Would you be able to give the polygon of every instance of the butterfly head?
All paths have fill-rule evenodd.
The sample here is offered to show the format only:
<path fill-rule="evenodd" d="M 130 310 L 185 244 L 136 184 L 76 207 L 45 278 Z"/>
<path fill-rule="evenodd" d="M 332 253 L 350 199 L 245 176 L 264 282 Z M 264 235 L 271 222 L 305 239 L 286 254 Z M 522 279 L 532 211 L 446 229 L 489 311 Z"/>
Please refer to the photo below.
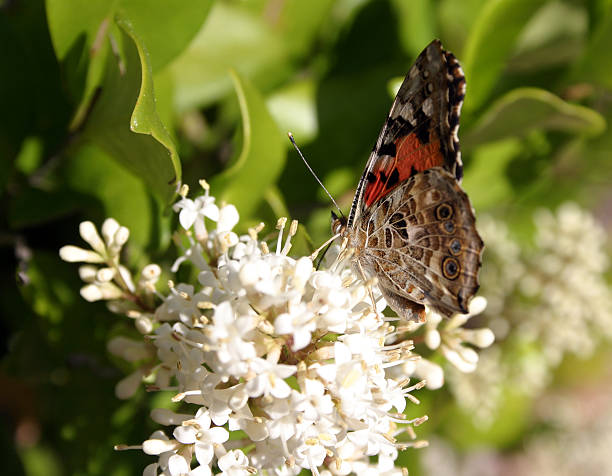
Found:
<path fill-rule="evenodd" d="M 342 235 L 345 233 L 347 225 L 347 218 L 343 216 L 340 217 L 332 211 L 331 214 L 331 230 L 334 235 Z"/>

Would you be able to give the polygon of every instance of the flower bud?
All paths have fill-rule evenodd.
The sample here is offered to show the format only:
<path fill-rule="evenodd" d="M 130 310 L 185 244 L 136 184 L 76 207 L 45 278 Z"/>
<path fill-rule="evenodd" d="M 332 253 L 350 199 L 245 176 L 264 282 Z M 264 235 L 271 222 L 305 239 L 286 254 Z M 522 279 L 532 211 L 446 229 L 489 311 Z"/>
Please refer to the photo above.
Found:
<path fill-rule="evenodd" d="M 60 256 L 64 261 L 71 262 L 103 263 L 104 259 L 101 255 L 95 252 L 90 250 L 86 250 L 72 245 L 68 245 L 62 247 L 59 251 Z"/>
<path fill-rule="evenodd" d="M 112 218 L 107 218 L 104 222 L 101 229 L 102 235 L 107 245 L 111 245 L 114 240 L 114 236 L 120 226 L 116 220 Z"/>
<path fill-rule="evenodd" d="M 95 225 L 90 221 L 86 221 L 81 223 L 79 227 L 79 231 L 81 236 L 92 248 L 95 251 L 102 255 L 106 255 L 106 247 L 100 236 L 97 231 Z"/>

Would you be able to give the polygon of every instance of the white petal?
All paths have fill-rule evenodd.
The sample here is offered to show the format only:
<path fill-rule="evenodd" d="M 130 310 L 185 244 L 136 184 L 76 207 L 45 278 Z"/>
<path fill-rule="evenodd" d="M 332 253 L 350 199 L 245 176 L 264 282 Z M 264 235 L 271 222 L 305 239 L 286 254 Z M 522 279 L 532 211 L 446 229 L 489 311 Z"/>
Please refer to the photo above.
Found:
<path fill-rule="evenodd" d="M 211 462 L 214 455 L 213 448 L 211 444 L 195 444 L 195 455 L 198 462 L 202 465 L 207 465 Z"/>
<path fill-rule="evenodd" d="M 179 214 L 179 221 L 182 227 L 187 230 L 192 226 L 196 219 L 197 213 L 193 210 L 187 209 L 183 209 Z"/>
<path fill-rule="evenodd" d="M 237 210 L 234 205 L 225 205 L 219 212 L 218 225 L 217 227 L 218 231 L 229 231 L 238 223 L 239 219 L 239 215 Z"/>
<path fill-rule="evenodd" d="M 270 389 L 270 394 L 279 399 L 286 398 L 291 394 L 291 388 L 285 381 L 278 378 L 275 378 L 271 375 L 270 377 L 273 382 Z"/>
<path fill-rule="evenodd" d="M 229 438 L 229 432 L 225 428 L 221 427 L 214 427 L 206 432 L 209 440 L 215 443 L 222 443 L 226 442 Z"/>
<path fill-rule="evenodd" d="M 212 475 L 211 468 L 207 465 L 202 465 L 201 463 L 201 465 L 194 469 L 188 474 L 191 476 L 208 476 Z"/>
<path fill-rule="evenodd" d="M 143 472 L 143 476 L 157 476 L 158 463 L 151 463 L 144 468 Z"/>
<path fill-rule="evenodd" d="M 182 476 L 188 474 L 190 471 L 190 467 L 188 463 L 185 458 L 177 454 L 175 454 L 169 457 L 168 464 L 168 470 L 172 476 Z"/>
<path fill-rule="evenodd" d="M 178 426 L 173 430 L 173 435 L 180 443 L 187 444 L 191 444 L 197 442 L 197 432 L 193 426 Z"/>

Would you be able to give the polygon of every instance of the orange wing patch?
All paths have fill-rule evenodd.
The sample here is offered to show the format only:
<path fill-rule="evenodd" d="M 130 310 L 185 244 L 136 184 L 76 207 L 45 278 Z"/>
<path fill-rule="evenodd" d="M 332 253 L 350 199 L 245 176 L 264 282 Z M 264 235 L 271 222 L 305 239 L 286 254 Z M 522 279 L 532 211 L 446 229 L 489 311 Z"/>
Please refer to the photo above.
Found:
<path fill-rule="evenodd" d="M 421 142 L 415 133 L 411 133 L 396 140 L 395 145 L 396 153 L 392 160 L 385 161 L 387 165 L 369 173 L 366 178 L 368 182 L 364 192 L 364 200 L 366 207 L 371 205 L 394 189 L 397 185 L 415 174 L 436 166 L 443 166 L 444 158 L 440 149 L 440 142 L 437 133 L 432 130 L 429 136 L 429 141 L 426 145 Z"/>
<path fill-rule="evenodd" d="M 396 158 L 396 165 L 399 170 L 401 182 L 416 173 L 438 166 L 443 166 L 444 162 L 444 158 L 440 149 L 440 141 L 436 132 L 432 130 L 429 135 L 429 141 L 426 145 L 420 141 L 415 133 L 412 133 L 400 138 L 395 141 L 397 151 Z"/>

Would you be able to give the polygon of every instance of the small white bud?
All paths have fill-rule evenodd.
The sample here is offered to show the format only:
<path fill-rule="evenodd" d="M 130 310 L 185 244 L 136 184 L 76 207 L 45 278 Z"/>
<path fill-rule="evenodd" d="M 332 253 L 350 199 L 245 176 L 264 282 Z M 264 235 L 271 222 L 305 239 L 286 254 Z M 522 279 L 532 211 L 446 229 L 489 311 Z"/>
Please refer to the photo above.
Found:
<path fill-rule="evenodd" d="M 156 408 L 151 411 L 150 415 L 152 420 L 159 424 L 167 426 L 173 425 L 177 426 L 182 424 L 182 422 L 193 418 L 193 415 L 183 414 L 178 414 L 168 409 L 162 408 Z"/>
<path fill-rule="evenodd" d="M 92 283 L 95 281 L 98 268 L 94 266 L 88 265 L 84 265 L 79 267 L 79 277 L 84 281 L 88 283 Z"/>
<path fill-rule="evenodd" d="M 103 223 L 101 231 L 105 241 L 107 245 L 111 245 L 113 242 L 115 234 L 120 227 L 119 223 L 113 218 L 108 218 Z"/>
<path fill-rule="evenodd" d="M 146 335 L 153 331 L 153 323 L 151 319 L 147 316 L 142 315 L 135 320 L 135 327 L 141 334 Z"/>
<path fill-rule="evenodd" d="M 119 273 L 128 290 L 132 293 L 135 292 L 135 287 L 133 279 L 131 273 L 128 268 L 125 267 L 121 265 L 119 265 Z"/>
<path fill-rule="evenodd" d="M 123 379 L 119 381 L 115 387 L 115 394 L 117 398 L 124 400 L 129 398 L 134 395 L 141 383 L 143 374 L 141 370 L 139 369 L 134 372 Z"/>
<path fill-rule="evenodd" d="M 72 245 L 68 245 L 62 247 L 59 251 L 60 256 L 64 261 L 71 262 L 103 263 L 105 261 L 103 257 L 99 254 L 95 252 L 90 250 L 86 250 Z"/>
<path fill-rule="evenodd" d="M 442 367 L 426 359 L 422 358 L 416 362 L 415 374 L 420 378 L 426 380 L 426 387 L 431 390 L 437 389 L 443 386 L 444 382 L 444 373 Z"/>
<path fill-rule="evenodd" d="M 106 247 L 99 234 L 94 224 L 90 221 L 84 221 L 79 226 L 79 231 L 81 236 L 92 248 L 95 251 L 102 255 L 106 255 Z"/>
<path fill-rule="evenodd" d="M 476 368 L 478 357 L 476 353 L 471 349 L 472 353 L 476 355 L 476 358 L 474 362 L 473 356 L 468 352 L 464 352 L 466 348 L 459 347 L 454 349 L 442 344 L 441 349 L 444 356 L 449 362 L 462 372 L 467 373 L 473 372 Z"/>
<path fill-rule="evenodd" d="M 106 267 L 104 268 L 99 268 L 96 274 L 96 279 L 100 282 L 111 282 L 115 275 L 115 269 Z"/>
<path fill-rule="evenodd" d="M 96 286 L 101 294 L 101 299 L 108 300 L 118 299 L 123 297 L 123 291 L 112 283 L 105 282 L 99 284 Z"/>
<path fill-rule="evenodd" d="M 80 291 L 81 296 L 88 302 L 94 302 L 103 299 L 103 294 L 98 285 L 93 284 L 89 284 L 81 288 Z"/>
<path fill-rule="evenodd" d="M 463 341 L 467 342 L 476 346 L 480 348 L 484 348 L 488 347 L 494 343 L 495 337 L 494 333 L 488 328 L 480 328 L 482 329 L 467 330 L 463 330 L 460 335 Z"/>
<path fill-rule="evenodd" d="M 130 362 L 134 362 L 150 358 L 150 354 L 147 347 L 143 341 L 137 341 L 121 336 L 111 338 L 107 345 L 107 350 L 112 354 Z"/>
<path fill-rule="evenodd" d="M 439 346 L 441 341 L 441 337 L 439 332 L 435 329 L 433 329 L 425 333 L 424 340 L 427 347 L 433 350 L 437 349 Z"/>
<path fill-rule="evenodd" d="M 141 273 L 141 277 L 147 281 L 151 281 L 156 282 L 161 274 L 161 269 L 159 265 L 153 263 L 153 264 L 146 265 L 143 269 Z"/>
<path fill-rule="evenodd" d="M 487 299 L 482 296 L 475 296 L 470 302 L 468 306 L 470 316 L 474 316 L 480 314 L 486 309 L 487 303 Z"/>
<path fill-rule="evenodd" d="M 120 247 L 121 247 L 128 241 L 130 234 L 129 229 L 123 226 L 121 226 L 117 231 L 114 236 L 114 245 Z"/>

